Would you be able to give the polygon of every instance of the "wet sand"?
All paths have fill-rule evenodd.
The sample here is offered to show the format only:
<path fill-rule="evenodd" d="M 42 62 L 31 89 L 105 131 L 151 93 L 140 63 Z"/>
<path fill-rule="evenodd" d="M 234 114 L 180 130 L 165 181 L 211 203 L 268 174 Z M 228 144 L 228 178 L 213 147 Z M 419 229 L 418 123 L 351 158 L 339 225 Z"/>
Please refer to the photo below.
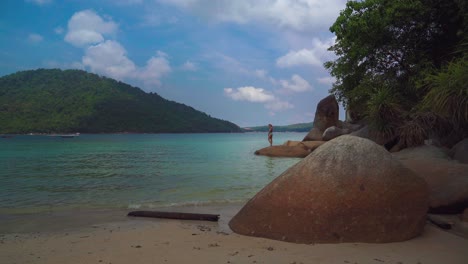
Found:
<path fill-rule="evenodd" d="M 126 211 L 109 211 L 83 212 L 74 215 L 64 213 L 39 216 L 8 218 L 0 218 L 0 263 L 104 263 L 108 264 L 127 263 L 292 263 L 392 263 L 397 264 L 468 263 L 468 239 L 442 230 L 430 224 L 426 225 L 423 235 L 405 242 L 381 244 L 351 243 L 303 245 L 238 235 L 231 232 L 227 225 L 228 220 L 239 210 L 240 205 L 178 208 L 177 211 L 209 213 L 221 213 L 220 222 L 187 221 L 126 217 Z M 16 221 L 24 221 L 23 229 L 12 223 Z M 166 210 L 175 210 L 173 207 Z"/>

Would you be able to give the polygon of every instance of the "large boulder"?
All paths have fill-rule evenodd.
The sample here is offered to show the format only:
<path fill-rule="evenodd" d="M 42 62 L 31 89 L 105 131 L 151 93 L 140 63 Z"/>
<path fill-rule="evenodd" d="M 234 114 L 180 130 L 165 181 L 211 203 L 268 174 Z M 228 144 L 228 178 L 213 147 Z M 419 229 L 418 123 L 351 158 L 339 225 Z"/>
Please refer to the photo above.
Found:
<path fill-rule="evenodd" d="M 349 130 L 345 129 L 342 129 L 335 126 L 334 126 L 327 128 L 324 132 L 322 136 L 323 141 L 328 141 L 344 134 L 349 134 Z"/>
<path fill-rule="evenodd" d="M 410 169 L 427 182 L 429 189 L 429 202 L 430 208 L 429 212 L 434 213 L 446 213 L 450 214 L 455 213 L 461 213 L 464 209 L 468 207 L 468 164 L 464 164 L 454 161 L 438 158 L 416 159 L 402 159 L 401 161 L 406 167 Z"/>
<path fill-rule="evenodd" d="M 430 198 L 430 213 L 461 213 L 465 207 L 468 207 L 468 164 L 463 164 L 457 161 L 451 160 L 446 149 L 430 145 L 424 145 L 405 149 L 399 152 L 393 153 L 393 156 L 399 159 L 405 166 L 413 171 L 427 182 L 429 188 Z"/>
<path fill-rule="evenodd" d="M 450 153 L 449 153 L 452 158 L 459 161 L 460 162 L 466 164 L 468 164 L 468 138 L 465 138 L 465 139 L 459 142 L 451 148 Z"/>
<path fill-rule="evenodd" d="M 392 154 L 400 160 L 412 160 L 417 159 L 421 160 L 436 159 L 440 159 L 449 160 L 451 159 L 448 155 L 446 150 L 443 148 L 437 147 L 433 145 L 424 145 L 415 147 L 409 148 L 407 148 L 397 152 L 396 152 Z"/>
<path fill-rule="evenodd" d="M 291 146 L 280 145 L 276 146 L 271 146 L 255 151 L 254 155 L 259 155 L 273 157 L 297 157 L 301 158 L 305 157 L 310 154 L 311 151 L 307 148 L 301 145 Z"/>
<path fill-rule="evenodd" d="M 376 242 L 390 242 L 407 240 L 420 234 L 424 227 L 428 202 L 428 192 L 426 183 L 403 165 L 382 147 L 368 140 L 347 135 L 343 135 L 322 145 L 301 161 L 287 170 L 258 193 L 232 218 L 229 225 L 234 232 L 241 234 L 300 243 Z"/>
<path fill-rule="evenodd" d="M 288 140 L 288 141 L 284 143 L 284 145 L 289 146 L 301 146 L 310 150 L 311 151 L 315 150 L 317 148 L 326 142 L 327 141 L 294 141 Z"/>
<path fill-rule="evenodd" d="M 347 129 L 349 132 L 350 133 L 358 130 L 364 126 L 360 124 L 354 124 L 344 121 L 338 120 L 337 125 L 339 128 L 343 129 Z"/>
<path fill-rule="evenodd" d="M 304 137 L 303 141 L 312 141 L 317 140 L 321 141 L 323 132 L 329 127 L 333 126 L 337 126 L 339 114 L 339 110 L 338 103 L 334 95 L 329 95 L 318 103 L 312 128 L 308 134 Z"/>
<path fill-rule="evenodd" d="M 391 139 L 385 137 L 381 134 L 373 130 L 368 126 L 367 125 L 351 133 L 350 134 L 350 135 L 368 139 L 371 140 L 380 145 L 384 145 L 390 141 Z"/>

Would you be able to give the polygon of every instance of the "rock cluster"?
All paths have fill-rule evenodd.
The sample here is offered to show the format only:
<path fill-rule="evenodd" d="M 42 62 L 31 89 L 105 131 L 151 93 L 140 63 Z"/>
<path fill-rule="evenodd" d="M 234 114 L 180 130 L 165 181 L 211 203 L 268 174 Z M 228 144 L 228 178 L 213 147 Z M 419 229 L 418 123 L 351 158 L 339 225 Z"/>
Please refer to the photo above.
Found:
<path fill-rule="evenodd" d="M 468 164 L 464 164 L 450 158 L 442 149 L 434 146 L 421 146 L 406 149 L 392 154 L 401 161 L 404 165 L 426 181 L 428 185 L 430 197 L 429 202 L 430 208 L 429 212 L 434 213 L 461 213 L 464 209 L 468 207 Z"/>
<path fill-rule="evenodd" d="M 312 128 L 310 132 L 304 137 L 303 141 L 315 141 L 313 140 L 321 141 L 323 133 L 326 129 L 333 126 L 337 126 L 339 115 L 339 108 L 338 103 L 334 95 L 329 95 L 318 103 Z"/>
<path fill-rule="evenodd" d="M 352 136 L 345 135 L 325 143 L 301 161 L 283 173 L 250 200 L 229 223 L 232 230 L 240 234 L 262 237 L 299 243 L 378 242 L 391 242 L 407 240 L 420 234 L 425 223 L 428 201 L 428 192 L 426 183 L 403 165 L 382 147 L 368 140 Z"/>

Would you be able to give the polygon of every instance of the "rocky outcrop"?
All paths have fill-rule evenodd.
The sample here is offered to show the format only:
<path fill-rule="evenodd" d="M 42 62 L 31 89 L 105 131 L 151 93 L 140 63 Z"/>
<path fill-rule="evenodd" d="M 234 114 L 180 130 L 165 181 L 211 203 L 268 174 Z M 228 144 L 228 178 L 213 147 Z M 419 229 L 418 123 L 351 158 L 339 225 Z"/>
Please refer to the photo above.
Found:
<path fill-rule="evenodd" d="M 461 213 L 468 205 L 468 165 L 460 163 L 457 161 L 451 160 L 447 153 L 446 149 L 433 146 L 434 145 L 425 145 L 417 147 L 405 149 L 399 152 L 393 153 L 393 156 L 399 159 L 406 167 L 410 169 L 427 182 L 429 189 L 430 213 Z"/>
<path fill-rule="evenodd" d="M 464 222 L 468 222 L 468 208 L 465 208 L 465 209 L 462 214 L 461 216 L 461 220 Z"/>
<path fill-rule="evenodd" d="M 407 159 L 401 161 L 404 165 L 426 181 L 429 187 L 429 202 L 430 208 L 429 212 L 434 213 L 446 213 L 450 214 L 455 213 L 461 213 L 468 205 L 468 165 L 453 161 L 442 159 Z"/>
<path fill-rule="evenodd" d="M 452 148 L 449 153 L 450 157 L 451 157 L 456 160 L 457 160 L 462 163 L 467 164 L 468 164 L 468 138 L 465 138 L 465 139 L 459 142 L 455 145 Z"/>
<path fill-rule="evenodd" d="M 338 120 L 337 126 L 342 129 L 345 129 L 349 131 L 349 133 L 356 131 L 362 128 L 364 126 L 360 124 L 353 124 L 346 121 L 344 121 Z"/>
<path fill-rule="evenodd" d="M 259 155 L 273 157 L 296 157 L 301 158 L 305 157 L 310 154 L 310 150 L 305 147 L 301 145 L 293 146 L 277 145 L 279 146 L 271 146 L 255 151 L 255 155 Z"/>
<path fill-rule="evenodd" d="M 317 148 L 326 142 L 324 141 L 292 141 L 288 140 L 288 141 L 284 143 L 284 145 L 289 146 L 301 146 L 310 150 L 311 151 L 315 150 Z"/>
<path fill-rule="evenodd" d="M 308 142 L 294 141 L 286 141 L 283 145 L 277 146 L 272 146 L 268 147 L 255 151 L 255 155 L 260 155 L 274 157 L 295 157 L 302 158 L 308 155 L 313 151 L 324 143 L 324 141 L 312 141 Z"/>
<path fill-rule="evenodd" d="M 442 148 L 431 145 L 423 145 L 418 147 L 408 148 L 404 149 L 398 152 L 393 153 L 394 156 L 400 160 L 413 160 L 417 159 L 421 160 L 436 159 L 450 160 L 451 159 L 448 155 L 446 150 Z"/>
<path fill-rule="evenodd" d="M 322 136 L 323 141 L 328 141 L 344 134 L 349 134 L 349 130 L 345 129 L 342 129 L 335 126 L 334 126 L 327 128 L 324 132 Z"/>
<path fill-rule="evenodd" d="M 350 135 L 368 139 L 380 145 L 385 145 L 390 139 L 384 137 L 380 134 L 370 129 L 369 126 L 366 125 L 360 129 L 351 133 L 350 134 Z"/>
<path fill-rule="evenodd" d="M 382 147 L 368 140 L 346 135 L 343 135 L 322 145 L 301 161 L 287 170 L 257 194 L 232 218 L 229 225 L 234 232 L 241 234 L 300 243 L 376 242 L 390 242 L 407 240 L 416 236 L 422 232 L 425 221 L 428 202 L 428 192 L 426 183 L 403 165 Z"/>
<path fill-rule="evenodd" d="M 312 128 L 308 134 L 304 137 L 303 141 L 312 141 L 316 140 L 321 141 L 323 132 L 329 127 L 333 126 L 337 126 L 338 119 L 339 115 L 339 109 L 338 104 L 333 94 L 323 99 L 318 103 Z"/>

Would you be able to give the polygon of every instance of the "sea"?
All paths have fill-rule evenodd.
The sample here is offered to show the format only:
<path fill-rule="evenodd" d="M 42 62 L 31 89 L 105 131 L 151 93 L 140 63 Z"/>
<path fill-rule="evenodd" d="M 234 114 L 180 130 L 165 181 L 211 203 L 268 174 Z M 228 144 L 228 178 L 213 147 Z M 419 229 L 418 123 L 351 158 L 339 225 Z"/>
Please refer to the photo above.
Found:
<path fill-rule="evenodd" d="M 0 216 L 10 215 L 35 214 L 76 210 L 109 209 L 146 209 L 190 205 L 206 205 L 224 203 L 244 203 L 254 196 L 257 192 L 287 169 L 298 162 L 299 158 L 276 158 L 254 155 L 255 150 L 268 146 L 267 133 L 253 133 L 187 134 L 84 134 L 71 138 L 54 137 L 43 135 L 19 135 L 9 138 L 0 138 Z M 302 140 L 306 133 L 284 132 L 286 133 L 274 133 L 274 144 L 282 144 L 288 140 Z"/>

